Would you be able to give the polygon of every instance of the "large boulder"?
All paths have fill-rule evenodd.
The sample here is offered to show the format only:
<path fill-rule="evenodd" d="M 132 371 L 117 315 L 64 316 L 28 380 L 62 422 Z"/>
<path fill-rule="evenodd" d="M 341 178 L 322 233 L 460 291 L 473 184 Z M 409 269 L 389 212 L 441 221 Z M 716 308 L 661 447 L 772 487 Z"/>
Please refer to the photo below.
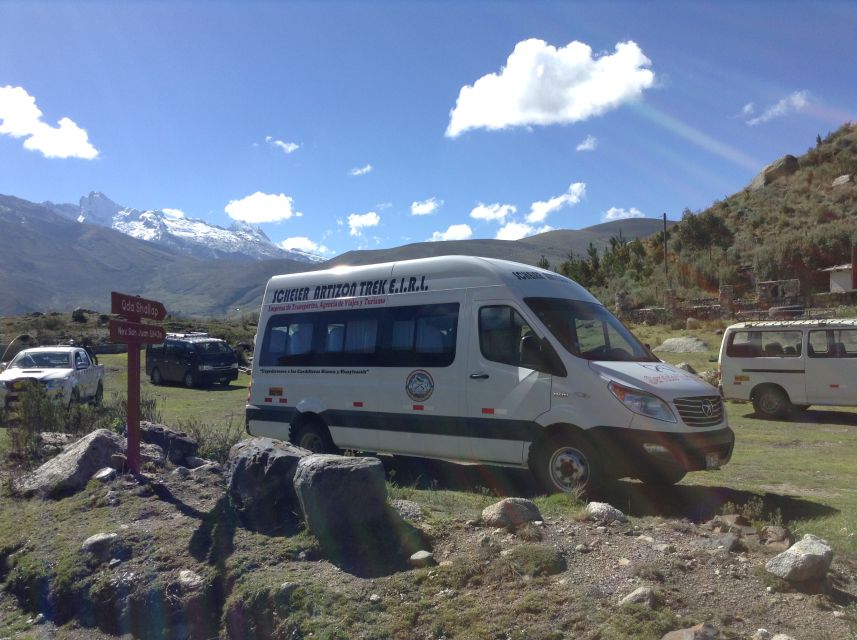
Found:
<path fill-rule="evenodd" d="M 196 456 L 198 449 L 198 443 L 191 437 L 183 432 L 177 432 L 162 424 L 143 421 L 140 424 L 140 438 L 142 442 L 159 446 L 172 464 L 189 466 L 185 464 L 186 458 Z"/>
<path fill-rule="evenodd" d="M 799 169 L 799 160 L 794 156 L 790 155 L 786 155 L 781 158 L 766 166 L 752 181 L 749 186 L 750 190 L 758 190 L 770 184 L 779 178 L 791 175 Z"/>
<path fill-rule="evenodd" d="M 349 457 L 333 455 L 310 455 L 299 460 L 294 478 L 294 486 L 308 529 L 325 544 L 332 542 L 337 546 L 349 538 L 359 538 L 363 530 L 370 529 L 387 518 L 385 474 L 381 461 L 372 457 Z"/>
<path fill-rule="evenodd" d="M 779 578 L 791 582 L 805 582 L 825 579 L 832 561 L 833 553 L 831 548 L 825 541 L 810 534 L 806 534 L 803 539 L 794 544 L 790 548 L 771 559 L 766 565 L 766 570 Z"/>
<path fill-rule="evenodd" d="M 99 429 L 87 435 L 68 447 L 61 453 L 14 483 L 14 490 L 25 497 L 58 498 L 73 494 L 82 489 L 98 470 L 110 465 L 111 456 L 125 452 L 125 439 L 107 429 Z"/>
<path fill-rule="evenodd" d="M 242 521 L 248 528 L 259 531 L 273 531 L 291 523 L 293 513 L 298 512 L 298 502 L 293 482 L 299 460 L 311 454 L 306 450 L 281 441 L 268 438 L 252 438 L 241 441 L 231 448 L 225 470 L 225 477 L 231 502 Z"/>

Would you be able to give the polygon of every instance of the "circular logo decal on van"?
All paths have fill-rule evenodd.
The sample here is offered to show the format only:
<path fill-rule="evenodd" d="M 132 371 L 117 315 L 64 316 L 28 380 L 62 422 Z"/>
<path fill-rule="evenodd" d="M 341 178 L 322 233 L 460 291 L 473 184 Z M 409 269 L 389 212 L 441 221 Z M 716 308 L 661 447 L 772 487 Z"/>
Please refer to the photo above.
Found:
<path fill-rule="evenodd" d="M 430 374 L 423 370 L 416 370 L 409 374 L 406 383 L 406 392 L 411 399 L 417 402 L 422 402 L 428 399 L 432 395 L 434 387 L 434 383 Z"/>

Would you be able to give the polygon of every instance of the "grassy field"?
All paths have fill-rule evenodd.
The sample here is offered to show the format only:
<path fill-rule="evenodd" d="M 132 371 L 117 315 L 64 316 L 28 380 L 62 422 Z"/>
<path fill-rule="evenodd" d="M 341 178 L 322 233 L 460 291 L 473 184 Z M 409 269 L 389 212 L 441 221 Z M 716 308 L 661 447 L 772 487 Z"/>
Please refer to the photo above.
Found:
<path fill-rule="evenodd" d="M 661 499 L 636 490 L 637 483 L 622 482 L 610 499 L 619 507 L 635 515 L 701 518 L 720 511 L 725 503 L 733 502 L 759 521 L 774 521 L 781 518 L 798 533 L 812 533 L 826 538 L 840 550 L 857 554 L 857 410 L 848 408 L 812 408 L 788 421 L 759 420 L 753 413 L 751 405 L 729 402 L 727 407 L 730 423 L 737 434 L 733 460 L 720 471 L 692 473 L 673 491 Z M 216 386 L 205 389 L 186 389 L 179 385 L 154 386 L 143 376 L 142 393 L 155 396 L 164 424 L 178 426 L 190 420 L 197 420 L 213 430 L 223 428 L 232 421 L 242 425 L 249 377 L 241 373 L 239 379 L 227 388 Z M 637 336 L 655 347 L 668 337 L 683 335 L 700 337 L 709 347 L 709 351 L 689 354 L 658 353 L 665 360 L 673 363 L 688 362 L 698 370 L 715 368 L 720 339 L 713 327 L 692 331 L 675 331 L 662 327 L 634 327 Z M 124 395 L 126 387 L 126 355 L 112 355 L 99 358 L 107 368 L 106 396 Z M 520 491 L 522 485 L 514 482 L 510 485 L 489 480 L 459 483 L 458 488 L 463 491 L 499 493 Z M 424 473 L 418 473 L 412 478 L 399 478 L 400 483 L 418 485 L 427 481 Z M 436 500 L 438 493 L 429 491 L 423 498 Z M 499 470 L 480 471 L 484 475 Z"/>

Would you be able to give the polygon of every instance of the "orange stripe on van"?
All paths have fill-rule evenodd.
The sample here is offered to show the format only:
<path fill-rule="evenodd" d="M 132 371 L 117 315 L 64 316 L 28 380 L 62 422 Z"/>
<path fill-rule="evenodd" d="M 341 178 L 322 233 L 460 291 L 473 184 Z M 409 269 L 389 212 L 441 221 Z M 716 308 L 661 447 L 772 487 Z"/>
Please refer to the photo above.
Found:
<path fill-rule="evenodd" d="M 482 408 L 481 412 L 483 413 L 481 414 L 493 415 L 495 412 L 493 408 Z"/>

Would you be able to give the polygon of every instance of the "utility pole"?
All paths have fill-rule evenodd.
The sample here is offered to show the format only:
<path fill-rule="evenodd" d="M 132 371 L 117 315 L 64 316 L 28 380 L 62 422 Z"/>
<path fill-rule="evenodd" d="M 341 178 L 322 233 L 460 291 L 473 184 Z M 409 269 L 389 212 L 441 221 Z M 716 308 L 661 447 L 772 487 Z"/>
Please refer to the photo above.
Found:
<path fill-rule="evenodd" d="M 668 266 L 667 257 L 667 214 L 663 212 L 663 245 L 664 261 L 664 265 L 665 287 L 669 290 Z"/>

